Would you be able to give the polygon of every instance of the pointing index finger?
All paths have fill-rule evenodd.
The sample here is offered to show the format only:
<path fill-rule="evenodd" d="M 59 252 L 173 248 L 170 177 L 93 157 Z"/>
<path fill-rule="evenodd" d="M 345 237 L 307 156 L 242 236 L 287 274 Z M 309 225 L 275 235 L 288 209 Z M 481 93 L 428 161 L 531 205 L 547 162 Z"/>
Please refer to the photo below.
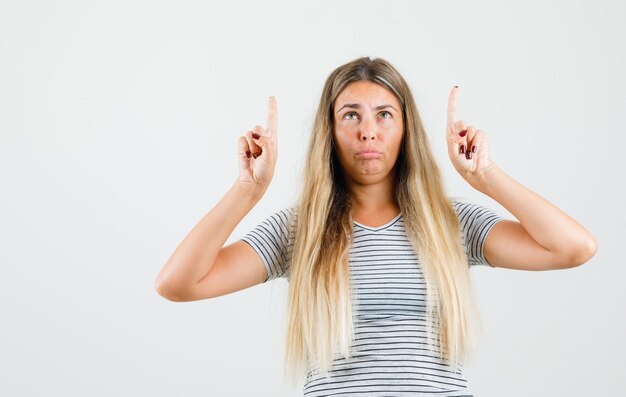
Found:
<path fill-rule="evenodd" d="M 268 111 L 267 128 L 268 132 L 272 135 L 277 132 L 277 105 L 275 96 L 270 96 L 268 100 Z"/>
<path fill-rule="evenodd" d="M 454 86 L 451 91 L 449 97 L 448 103 L 447 118 L 447 128 L 449 132 L 452 130 L 456 120 L 457 95 L 458 90 L 458 86 Z"/>

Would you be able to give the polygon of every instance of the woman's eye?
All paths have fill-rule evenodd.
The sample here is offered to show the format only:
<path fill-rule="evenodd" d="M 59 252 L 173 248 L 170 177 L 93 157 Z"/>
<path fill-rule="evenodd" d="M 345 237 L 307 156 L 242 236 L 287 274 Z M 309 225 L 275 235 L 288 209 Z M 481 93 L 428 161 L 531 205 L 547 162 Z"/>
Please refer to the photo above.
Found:
<path fill-rule="evenodd" d="M 344 115 L 344 119 L 351 119 L 351 116 L 356 116 L 358 115 L 354 112 L 349 112 Z M 392 114 L 391 113 L 387 111 L 384 111 L 379 114 L 384 115 L 388 115 L 388 117 L 383 116 L 383 118 L 391 118 L 392 116 Z"/>

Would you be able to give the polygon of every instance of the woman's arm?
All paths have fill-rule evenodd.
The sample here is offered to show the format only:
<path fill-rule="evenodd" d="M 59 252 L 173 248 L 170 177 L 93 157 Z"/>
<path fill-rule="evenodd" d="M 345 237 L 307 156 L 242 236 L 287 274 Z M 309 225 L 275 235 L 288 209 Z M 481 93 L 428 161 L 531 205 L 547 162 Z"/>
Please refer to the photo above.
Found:
<path fill-rule="evenodd" d="M 277 147 L 277 105 L 275 97 L 269 97 L 268 102 L 268 114 L 267 129 L 257 125 L 238 140 L 239 176 L 236 182 L 214 208 L 201 219 L 178 246 L 156 278 L 155 287 L 159 294 L 171 300 L 178 301 L 194 300 L 216 296 L 238 290 L 263 281 L 266 276 L 265 270 L 258 255 L 245 243 L 237 243 L 221 248 L 234 229 L 248 212 L 252 209 L 264 194 L 273 176 L 278 154 Z"/>
<path fill-rule="evenodd" d="M 589 260 L 596 252 L 598 243 L 595 237 L 576 221 L 547 200 L 522 185 L 509 176 L 494 163 L 481 173 L 466 178 L 469 184 L 477 190 L 489 196 L 499 203 L 517 218 L 519 222 L 507 220 L 498 222 L 491 230 L 484 244 L 484 254 L 489 263 L 496 267 L 501 267 L 524 270 L 547 270 L 568 268 L 580 265 Z"/>
<path fill-rule="evenodd" d="M 517 182 L 501 170 L 490 158 L 486 134 L 481 130 L 460 120 L 456 116 L 458 85 L 449 92 L 446 134 L 449 156 L 456 170 L 471 186 L 497 201 L 520 221 L 502 220 L 494 225 L 485 239 L 483 250 L 485 258 L 492 266 L 523 270 L 549 270 L 567 268 L 577 266 L 587 261 L 595 254 L 597 247 L 597 240 L 581 225 L 554 205 Z"/>
<path fill-rule="evenodd" d="M 158 275 L 155 282 L 155 288 L 160 295 L 174 301 L 184 301 L 191 300 L 191 296 L 196 294 L 196 286 L 212 269 L 224 244 L 234 229 L 244 217 L 262 197 L 263 193 L 253 184 L 237 181 L 217 204 L 201 219 L 178 246 Z M 260 274 L 255 277 L 262 281 L 266 275 Z M 256 269 L 265 271 L 263 267 L 257 267 Z"/>

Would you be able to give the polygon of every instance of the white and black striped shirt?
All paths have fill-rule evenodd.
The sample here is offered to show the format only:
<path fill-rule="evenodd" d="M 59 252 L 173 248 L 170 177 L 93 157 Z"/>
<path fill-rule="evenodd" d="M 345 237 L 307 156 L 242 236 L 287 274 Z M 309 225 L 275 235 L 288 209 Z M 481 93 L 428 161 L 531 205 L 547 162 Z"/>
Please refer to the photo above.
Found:
<path fill-rule="evenodd" d="M 420 267 L 419 260 L 406 235 L 401 213 L 386 224 L 375 228 L 354 222 L 354 239 L 349 252 L 350 275 L 357 304 L 354 355 L 348 360 L 342 357 L 334 359 L 330 378 L 326 378 L 316 370 L 308 372 L 303 395 L 313 397 L 334 395 L 401 396 L 429 396 L 456 397 L 472 395 L 459 363 L 458 371 L 437 358 L 436 347 L 426 348 L 426 286 Z M 277 212 L 266 219 L 242 238 L 260 255 L 268 274 L 265 282 L 280 277 L 289 278 L 289 269 L 295 237 L 296 207 L 291 207 Z M 478 265 L 491 266 L 484 257 L 483 245 L 488 232 L 502 217 L 490 209 L 477 204 L 451 199 L 459 218 L 462 231 L 461 241 L 465 249 L 470 266 Z"/>

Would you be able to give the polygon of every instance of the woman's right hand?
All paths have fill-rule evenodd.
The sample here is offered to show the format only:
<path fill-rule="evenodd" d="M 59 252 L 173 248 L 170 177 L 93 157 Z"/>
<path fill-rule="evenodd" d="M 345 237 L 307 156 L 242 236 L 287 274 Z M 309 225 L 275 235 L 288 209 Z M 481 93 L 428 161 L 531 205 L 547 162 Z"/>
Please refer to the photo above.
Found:
<path fill-rule="evenodd" d="M 277 107 L 275 97 L 270 96 L 268 100 L 268 110 L 267 129 L 257 124 L 252 131 L 247 131 L 246 136 L 240 136 L 238 143 L 239 168 L 240 172 L 238 180 L 240 182 L 257 184 L 259 188 L 264 191 L 268 186 L 273 176 L 277 157 Z"/>

